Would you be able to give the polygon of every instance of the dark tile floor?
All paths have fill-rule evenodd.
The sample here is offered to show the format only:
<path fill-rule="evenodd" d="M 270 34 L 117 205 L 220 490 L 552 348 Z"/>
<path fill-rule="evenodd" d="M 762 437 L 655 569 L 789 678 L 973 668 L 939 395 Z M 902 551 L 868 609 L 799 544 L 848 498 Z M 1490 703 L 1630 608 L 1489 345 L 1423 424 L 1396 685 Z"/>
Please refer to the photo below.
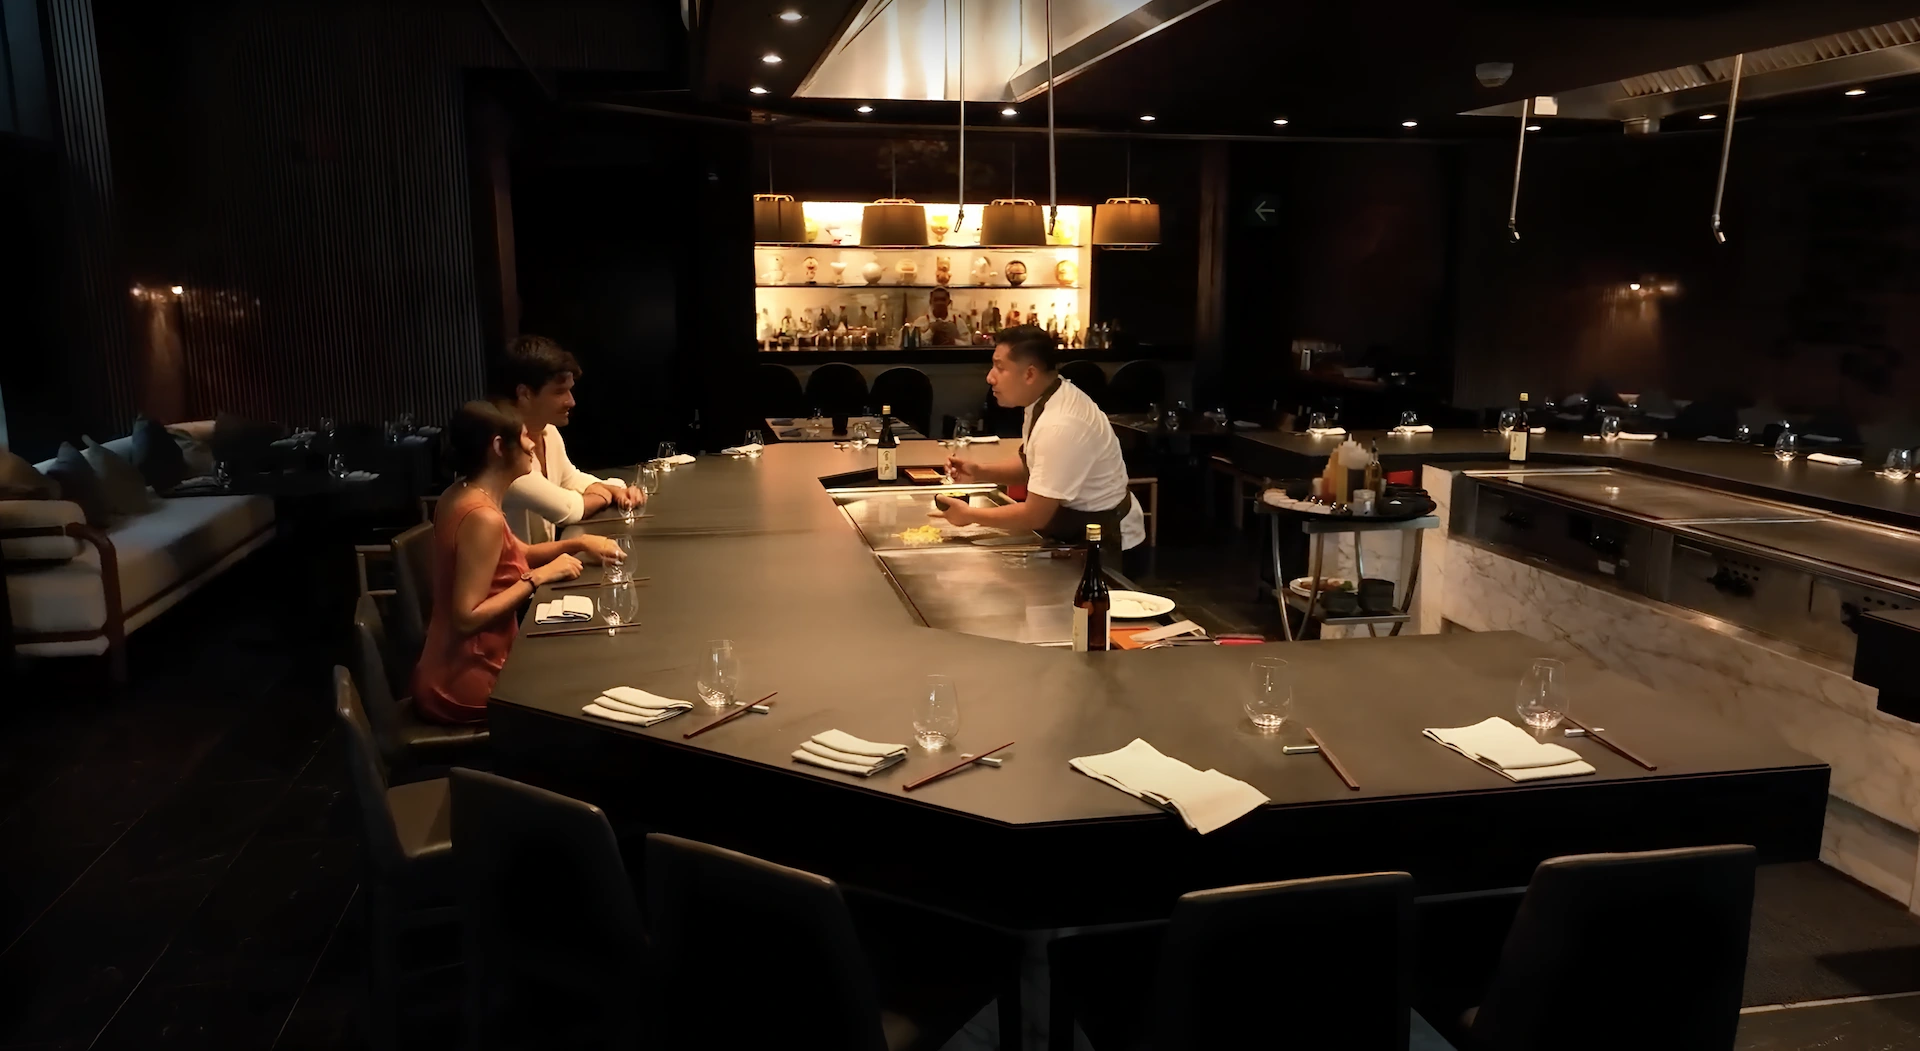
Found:
<path fill-rule="evenodd" d="M 1 680 L 0 709 L 0 1049 L 183 1048 L 313 1051 L 360 1048 L 361 967 L 356 820 L 330 718 L 328 678 L 335 645 L 261 598 L 279 594 L 269 569 L 249 563 L 134 636 L 134 688 L 113 692 L 91 661 L 38 662 Z M 1764 877 L 1757 906 L 1752 991 L 1777 987 L 1838 996 L 1920 990 L 1920 926 L 1900 908 L 1814 865 Z M 1254 546 L 1227 536 L 1180 541 L 1176 532 L 1138 582 L 1172 596 L 1221 629 L 1277 631 L 1274 606 L 1253 596 Z M 1920 1038 L 1920 997 L 1765 1012 L 1745 1017 L 1740 1044 L 1751 1051 L 1913 1047 Z M 410 983 L 404 1048 L 451 1047 L 459 998 L 453 946 L 429 942 L 410 947 L 422 973 Z"/>

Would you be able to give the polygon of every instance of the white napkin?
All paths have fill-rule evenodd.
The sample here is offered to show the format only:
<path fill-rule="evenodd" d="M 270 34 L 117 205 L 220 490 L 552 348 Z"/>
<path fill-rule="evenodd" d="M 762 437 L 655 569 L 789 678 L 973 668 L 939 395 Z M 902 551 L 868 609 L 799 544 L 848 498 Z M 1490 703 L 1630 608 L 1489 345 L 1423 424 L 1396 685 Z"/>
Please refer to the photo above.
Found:
<path fill-rule="evenodd" d="M 724 455 L 747 455 L 753 453 L 762 451 L 764 447 L 761 443 L 753 443 L 751 444 L 731 447 L 721 450 Z"/>
<path fill-rule="evenodd" d="M 653 462 L 669 465 L 685 465 L 695 463 L 695 457 L 690 454 L 682 453 L 674 456 L 658 459 Z"/>
<path fill-rule="evenodd" d="M 1390 434 L 1403 436 L 1405 435 L 1426 434 L 1432 433 L 1434 429 L 1431 425 L 1423 424 L 1397 426 L 1391 429 Z"/>
<path fill-rule="evenodd" d="M 1347 432 L 1345 428 L 1336 426 L 1327 428 L 1308 428 L 1305 433 L 1310 436 L 1319 437 L 1345 436 Z"/>
<path fill-rule="evenodd" d="M 591 620 L 596 615 L 593 599 L 583 595 L 568 595 L 562 598 L 540 603 L 536 607 L 536 624 L 553 624 L 577 622 Z"/>
<path fill-rule="evenodd" d="M 1820 434 L 1804 434 L 1803 439 L 1810 442 L 1831 443 L 1838 443 L 1841 441 L 1840 437 Z"/>
<path fill-rule="evenodd" d="M 1840 466 L 1861 466 L 1863 462 L 1859 459 L 1823 453 L 1811 453 L 1806 458 L 1811 461 Z"/>
<path fill-rule="evenodd" d="M 372 481 L 379 477 L 378 473 L 362 470 L 348 471 L 341 479 L 347 481 L 359 482 Z"/>
<path fill-rule="evenodd" d="M 1709 435 L 1701 437 L 1697 440 L 1702 442 L 1725 443 L 1732 443 L 1734 439 L 1723 437 Z"/>
<path fill-rule="evenodd" d="M 1068 764 L 1078 771 L 1153 804 L 1174 809 L 1188 825 L 1202 835 L 1217 829 L 1270 801 L 1266 796 L 1248 784 L 1211 769 L 1203 772 L 1163 754 L 1138 737 L 1124 748 L 1107 753 L 1070 759 Z"/>
<path fill-rule="evenodd" d="M 1623 431 L 1616 436 L 1621 440 L 1636 441 L 1653 441 L 1657 439 L 1658 435 L 1653 433 L 1625 432 Z"/>
<path fill-rule="evenodd" d="M 1000 441 L 1000 437 L 996 434 L 990 434 L 986 435 L 973 435 L 968 438 L 968 444 L 996 443 Z"/>
<path fill-rule="evenodd" d="M 616 686 L 608 689 L 599 698 L 582 708 L 585 714 L 613 721 L 643 726 L 650 726 L 677 716 L 692 708 L 691 702 L 664 698 L 632 687 Z"/>
<path fill-rule="evenodd" d="M 870 742 L 835 729 L 816 734 L 791 755 L 795 760 L 859 776 L 868 776 L 904 760 L 907 754 L 906 745 Z"/>
<path fill-rule="evenodd" d="M 1260 429 L 1260 425 L 1256 422 L 1243 420 L 1234 420 L 1231 425 L 1236 429 L 1244 429 L 1253 430 Z"/>
<path fill-rule="evenodd" d="M 1531 734 L 1501 717 L 1491 717 L 1468 727 L 1424 729 L 1424 735 L 1514 781 L 1524 781 L 1594 773 L 1594 768 L 1565 746 L 1540 742 Z"/>

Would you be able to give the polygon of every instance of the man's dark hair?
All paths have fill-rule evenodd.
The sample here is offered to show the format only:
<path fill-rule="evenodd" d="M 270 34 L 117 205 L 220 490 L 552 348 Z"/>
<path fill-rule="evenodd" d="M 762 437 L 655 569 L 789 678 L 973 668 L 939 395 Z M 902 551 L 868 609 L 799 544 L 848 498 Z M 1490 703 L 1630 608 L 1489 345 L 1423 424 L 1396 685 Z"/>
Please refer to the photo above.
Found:
<path fill-rule="evenodd" d="M 1058 364 L 1055 341 L 1046 331 L 1035 325 L 1022 325 L 1000 330 L 995 337 L 996 344 L 1007 346 L 1010 358 L 1015 361 L 1034 365 L 1048 372 L 1057 371 Z"/>
<path fill-rule="evenodd" d="M 450 465 L 458 476 L 471 477 L 486 467 L 494 439 L 500 439 L 504 448 L 510 449 L 518 444 L 523 425 L 513 414 L 488 401 L 476 400 L 465 404 L 452 416 L 444 433 L 444 439 Z"/>
<path fill-rule="evenodd" d="M 489 394 L 494 397 L 510 401 L 516 398 L 518 386 L 524 385 L 536 393 L 563 374 L 571 374 L 577 381 L 583 371 L 576 359 L 551 338 L 535 335 L 522 335 L 511 340 L 490 371 Z"/>

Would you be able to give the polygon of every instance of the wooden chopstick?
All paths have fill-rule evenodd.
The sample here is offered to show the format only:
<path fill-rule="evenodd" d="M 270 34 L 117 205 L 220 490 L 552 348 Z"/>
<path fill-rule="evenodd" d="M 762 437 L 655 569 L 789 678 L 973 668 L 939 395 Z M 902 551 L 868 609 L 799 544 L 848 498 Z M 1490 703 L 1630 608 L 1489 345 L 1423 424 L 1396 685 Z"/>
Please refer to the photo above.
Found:
<path fill-rule="evenodd" d="M 903 786 L 903 791 L 911 791 L 923 785 L 975 764 L 986 757 L 1012 746 L 1016 742 L 1010 741 L 992 749 L 967 758 L 947 768 L 918 779 Z"/>
<path fill-rule="evenodd" d="M 643 626 L 637 622 L 612 625 L 604 624 L 592 626 L 583 626 L 544 631 L 535 631 L 526 633 L 523 638 L 551 637 L 558 636 L 624 630 Z"/>
<path fill-rule="evenodd" d="M 1607 748 L 1649 771 L 1656 770 L 1656 766 L 1630 751 L 1623 746 L 1597 733 L 1570 715 L 1563 713 L 1562 717 L 1564 721 L 1583 731 L 1587 737 L 1597 741 Z"/>
<path fill-rule="evenodd" d="M 629 520 L 625 515 L 611 515 L 579 520 L 568 524 L 578 525 L 594 524 L 616 522 L 625 522 Z M 639 513 L 633 516 L 634 519 L 649 518 L 655 516 L 651 513 Z"/>
<path fill-rule="evenodd" d="M 748 705 L 744 705 L 714 721 L 684 734 L 682 738 L 692 738 L 718 727 L 753 710 L 757 706 L 768 703 L 779 691 L 775 691 Z"/>
<path fill-rule="evenodd" d="M 1327 762 L 1350 790 L 1359 790 L 1360 786 L 1351 776 L 1344 766 L 1330 750 L 1312 728 L 1308 727 L 1305 731 L 1307 737 L 1318 749 L 1320 754 Z"/>
<path fill-rule="evenodd" d="M 551 590 L 558 590 L 617 587 L 629 583 L 636 583 L 650 581 L 650 576 L 632 578 L 626 581 L 618 582 L 607 582 L 603 581 L 589 582 L 580 582 L 550 585 Z"/>

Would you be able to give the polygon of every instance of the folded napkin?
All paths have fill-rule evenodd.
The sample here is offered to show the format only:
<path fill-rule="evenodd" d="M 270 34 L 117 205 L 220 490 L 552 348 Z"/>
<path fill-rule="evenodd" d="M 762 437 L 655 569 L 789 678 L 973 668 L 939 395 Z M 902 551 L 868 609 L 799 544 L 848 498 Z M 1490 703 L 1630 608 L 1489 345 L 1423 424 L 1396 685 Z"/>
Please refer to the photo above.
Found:
<path fill-rule="evenodd" d="M 1842 440 L 1838 436 L 1834 436 L 1819 434 L 1804 434 L 1803 439 L 1808 442 L 1831 443 L 1838 443 Z"/>
<path fill-rule="evenodd" d="M 984 443 L 988 444 L 1000 442 L 1000 437 L 996 434 L 990 434 L 986 435 L 973 435 L 968 438 L 969 444 L 979 444 Z"/>
<path fill-rule="evenodd" d="M 1310 436 L 1321 437 L 1344 436 L 1347 432 L 1345 428 L 1336 426 L 1327 428 L 1308 428 L 1305 433 Z"/>
<path fill-rule="evenodd" d="M 767 421 L 771 426 L 781 427 L 792 426 L 795 422 L 794 418 L 771 418 Z"/>
<path fill-rule="evenodd" d="M 724 455 L 746 455 L 762 451 L 764 447 L 761 443 L 752 443 L 745 445 L 731 447 L 721 450 Z"/>
<path fill-rule="evenodd" d="M 1270 800 L 1248 784 L 1214 770 L 1200 771 L 1183 762 L 1163 754 L 1138 737 L 1124 748 L 1107 753 L 1070 759 L 1068 764 L 1078 771 L 1153 804 L 1175 810 L 1189 826 L 1202 835 L 1218 829 Z"/>
<path fill-rule="evenodd" d="M 1811 461 L 1840 466 L 1859 466 L 1863 464 L 1860 459 L 1822 453 L 1811 453 L 1806 458 Z"/>
<path fill-rule="evenodd" d="M 1530 733 L 1501 717 L 1491 717 L 1468 727 L 1425 729 L 1423 734 L 1515 782 L 1594 773 L 1594 767 L 1581 759 L 1577 753 L 1563 746 L 1540 742 Z"/>
<path fill-rule="evenodd" d="M 650 726 L 677 716 L 693 707 L 691 702 L 664 698 L 633 687 L 618 686 L 607 689 L 599 698 L 582 708 L 585 714 L 613 721 L 643 726 Z"/>
<path fill-rule="evenodd" d="M 1546 429 L 1543 425 L 1542 427 L 1534 427 L 1529 429 L 1529 434 L 1542 434 L 1546 433 Z"/>
<path fill-rule="evenodd" d="M 359 482 L 372 481 L 379 477 L 378 473 L 362 470 L 348 471 L 341 479 L 347 481 Z"/>
<path fill-rule="evenodd" d="M 778 437 L 785 438 L 797 438 L 801 437 L 801 432 L 798 428 L 787 430 L 780 430 L 776 432 Z"/>
<path fill-rule="evenodd" d="M 1256 422 L 1243 420 L 1233 420 L 1232 426 L 1237 429 L 1245 429 L 1252 430 L 1259 429 L 1260 425 Z"/>
<path fill-rule="evenodd" d="M 682 453 L 674 456 L 658 459 L 654 462 L 670 465 L 683 465 L 695 463 L 695 457 L 690 454 Z"/>
<path fill-rule="evenodd" d="M 1700 437 L 1697 441 L 1719 443 L 1731 443 L 1735 439 L 1717 436 L 1710 435 Z"/>
<path fill-rule="evenodd" d="M 907 754 L 906 745 L 870 742 L 835 729 L 814 735 L 792 754 L 792 759 L 825 768 L 865 777 L 904 760 Z"/>
<path fill-rule="evenodd" d="M 1621 440 L 1636 441 L 1653 441 L 1657 439 L 1659 435 L 1652 433 L 1626 432 L 1623 431 L 1616 436 Z"/>
<path fill-rule="evenodd" d="M 1434 429 L 1431 425 L 1423 424 L 1409 425 L 1397 426 L 1391 429 L 1390 434 L 1398 435 L 1431 434 Z"/>
<path fill-rule="evenodd" d="M 555 624 L 579 622 L 591 620 L 596 615 L 593 599 L 583 595 L 567 595 L 562 598 L 540 603 L 536 606 L 536 624 Z"/>

